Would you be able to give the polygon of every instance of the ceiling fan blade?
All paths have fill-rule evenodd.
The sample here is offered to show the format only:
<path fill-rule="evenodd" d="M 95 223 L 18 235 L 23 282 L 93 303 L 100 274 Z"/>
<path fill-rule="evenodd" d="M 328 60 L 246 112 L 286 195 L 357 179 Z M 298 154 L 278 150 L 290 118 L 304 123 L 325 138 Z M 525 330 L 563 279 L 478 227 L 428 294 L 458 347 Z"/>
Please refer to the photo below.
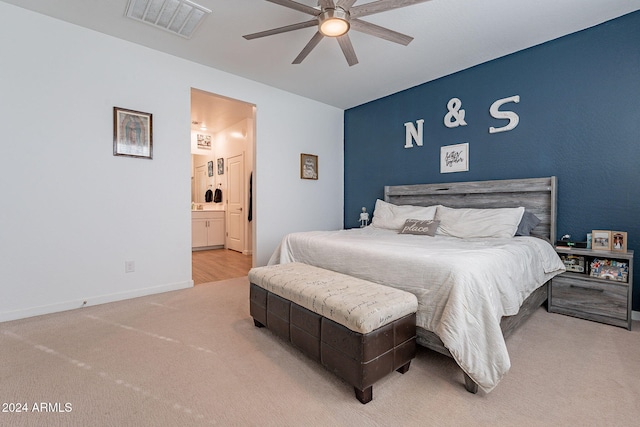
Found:
<path fill-rule="evenodd" d="M 355 51 L 348 35 L 348 34 L 343 35 L 337 38 L 339 44 L 347 61 L 349 66 L 352 66 L 358 63 L 358 60 Z"/>
<path fill-rule="evenodd" d="M 285 26 L 252 34 L 244 35 L 243 38 L 250 40 L 291 31 L 310 27 L 317 26 L 318 22 L 315 18 L 314 19 L 307 21 L 295 24 Z"/>
<path fill-rule="evenodd" d="M 357 19 L 353 19 L 350 21 L 351 29 L 384 39 L 393 42 L 407 46 L 413 39 L 413 37 L 367 22 Z"/>
<path fill-rule="evenodd" d="M 329 8 L 334 8 L 334 4 L 333 0 L 318 0 L 318 4 L 320 5 L 322 9 Z"/>
<path fill-rule="evenodd" d="M 292 9 L 308 14 L 315 16 L 319 15 L 320 11 L 317 9 L 297 2 L 290 0 L 267 0 L 267 1 Z"/>
<path fill-rule="evenodd" d="M 430 0 L 379 0 L 373 2 L 353 7 L 349 10 L 351 18 L 354 18 L 366 16 L 394 9 L 410 6 L 416 4 L 425 2 Z"/>
<path fill-rule="evenodd" d="M 299 54 L 294 60 L 291 64 L 300 64 L 307 56 L 317 45 L 324 37 L 318 30 L 312 38 Z"/>
<path fill-rule="evenodd" d="M 336 3 L 336 7 L 338 7 L 342 8 L 346 10 L 349 10 L 351 7 L 357 0 L 338 0 Z"/>

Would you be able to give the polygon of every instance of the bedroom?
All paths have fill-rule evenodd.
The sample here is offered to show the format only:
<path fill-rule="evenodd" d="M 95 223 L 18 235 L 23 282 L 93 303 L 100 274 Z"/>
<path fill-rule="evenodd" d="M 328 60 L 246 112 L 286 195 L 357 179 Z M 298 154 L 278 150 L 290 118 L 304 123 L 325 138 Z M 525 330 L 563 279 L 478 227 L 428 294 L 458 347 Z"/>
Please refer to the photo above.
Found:
<path fill-rule="evenodd" d="M 22 66 L 2 69 L 10 85 L 4 91 L 7 141 L 31 140 L 3 156 L 5 181 L 17 183 L 6 197 L 5 221 L 13 226 L 6 236 L 5 283 L 17 283 L 1 306 L 2 320 L 79 307 L 86 300 L 91 304 L 190 286 L 189 215 L 180 206 L 189 206 L 189 153 L 170 141 L 187 140 L 189 130 L 179 124 L 189 122 L 189 91 L 193 87 L 257 105 L 255 264 L 265 264 L 282 235 L 291 230 L 330 229 L 355 226 L 362 205 L 371 210 L 384 185 L 443 180 L 436 163 L 440 145 L 469 141 L 472 157 L 470 171 L 446 175 L 446 181 L 557 175 L 559 182 L 558 233 L 581 238 L 591 228 L 627 230 L 631 249 L 637 245 L 638 188 L 624 184 L 636 181 L 638 118 L 637 95 L 637 12 L 575 34 L 346 111 L 75 26 L 1 2 L 6 34 L 18 33 L 20 28 L 39 28 L 4 50 L 8 62 Z M 152 161 L 109 157 L 113 105 L 154 113 L 155 157 Z M 519 126 L 508 132 L 489 134 L 486 128 L 505 124 L 491 118 L 488 109 L 495 100 L 520 94 L 520 104 L 510 104 L 520 117 Z M 440 125 L 449 99 L 460 98 L 470 125 L 451 129 Z M 404 149 L 404 123 L 425 119 L 425 146 Z M 299 180 L 299 154 L 318 154 L 321 180 Z M 101 223 L 100 243 L 92 242 L 86 232 Z M 98 268 L 105 274 L 91 285 L 83 283 Z M 124 275 L 124 262 L 136 261 L 136 273 Z M 130 215 L 120 222 L 119 214 L 135 208 L 135 222 Z M 31 208 L 33 203 L 48 208 L 46 216 Z M 362 114 L 373 114 L 378 118 L 358 124 Z M 33 163 L 36 174 L 17 166 Z M 75 137 L 70 138 L 68 121 L 72 120 Z M 82 135 L 96 135 L 88 145 Z M 125 71 L 117 64 L 125 61 L 130 64 Z M 25 262 L 26 247 L 30 250 L 29 262 Z M 633 308 L 638 311 L 638 289 Z M 317 127 L 318 121 L 334 125 Z"/>
<path fill-rule="evenodd" d="M 6 40 L 21 34 L 15 44 L 3 46 L 3 60 L 21 67 L 2 67 L 3 119 L 5 151 L 0 161 L 2 181 L 14 183 L 3 197 L 3 227 L 1 321 L 79 307 L 86 300 L 93 304 L 190 286 L 189 189 L 189 152 L 172 144 L 188 135 L 189 88 L 194 87 L 258 104 L 257 173 L 261 178 L 257 196 L 258 263 L 265 263 L 282 235 L 293 229 L 332 229 L 355 225 L 362 205 L 371 210 L 384 185 L 441 180 L 437 163 L 440 140 L 453 144 L 468 138 L 473 156 L 469 172 L 448 175 L 445 179 L 462 180 L 557 174 L 560 180 L 558 232 L 581 236 L 594 227 L 628 230 L 631 248 L 637 247 L 638 237 L 638 153 L 640 83 L 637 77 L 640 60 L 635 41 L 639 39 L 640 15 L 636 12 L 606 24 L 433 82 L 423 87 L 347 111 L 310 100 L 15 7 L 1 1 L 0 19 Z M 154 161 L 112 158 L 111 108 L 115 105 L 154 112 Z M 488 108 L 494 100 L 518 94 L 522 99 L 514 108 L 521 120 L 516 130 L 491 136 L 486 129 L 493 124 Z M 446 129 L 441 124 L 449 98 L 460 97 L 469 119 L 467 128 Z M 423 118 L 434 123 L 425 127 L 425 146 L 404 150 L 404 123 Z M 299 180 L 299 153 L 308 151 L 319 155 L 321 180 L 313 182 Z M 124 261 L 135 259 L 136 273 L 124 275 Z M 360 115 L 372 111 L 376 118 L 359 124 Z M 523 71 L 540 86 L 512 74 Z M 352 135 L 356 130 L 364 135 L 381 134 L 374 140 Z M 633 310 L 640 311 L 637 287 Z M 581 53 L 580 67 L 570 65 Z M 330 126 L 314 128 L 319 119 Z M 563 69 L 548 66 L 551 58 Z M 527 143 L 511 152 L 512 144 Z M 540 129 L 541 124 L 551 124 L 551 130 Z M 435 98 L 426 105 L 417 101 Z M 598 88 L 605 81 L 606 93 Z M 476 94 L 482 102 L 474 104 Z"/>

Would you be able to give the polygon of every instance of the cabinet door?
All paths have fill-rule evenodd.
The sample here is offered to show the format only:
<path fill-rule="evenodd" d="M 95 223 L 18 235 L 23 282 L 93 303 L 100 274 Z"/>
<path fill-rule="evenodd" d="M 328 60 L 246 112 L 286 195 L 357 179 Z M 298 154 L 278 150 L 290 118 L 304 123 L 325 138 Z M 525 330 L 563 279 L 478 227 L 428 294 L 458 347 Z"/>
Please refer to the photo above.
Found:
<path fill-rule="evenodd" d="M 208 246 L 219 246 L 225 244 L 225 235 L 224 218 L 223 216 L 219 218 L 213 218 L 208 221 L 207 235 Z"/>
<path fill-rule="evenodd" d="M 201 247 L 208 246 L 208 239 L 207 226 L 208 220 L 204 219 L 192 219 L 192 247 Z"/>

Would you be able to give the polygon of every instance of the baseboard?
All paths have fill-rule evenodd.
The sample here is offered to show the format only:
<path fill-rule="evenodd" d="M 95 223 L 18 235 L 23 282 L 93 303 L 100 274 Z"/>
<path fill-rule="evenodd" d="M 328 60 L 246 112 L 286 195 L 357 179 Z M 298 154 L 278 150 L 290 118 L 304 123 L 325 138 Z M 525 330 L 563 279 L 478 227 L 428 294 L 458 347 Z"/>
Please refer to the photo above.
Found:
<path fill-rule="evenodd" d="M 632 311 L 632 320 L 640 320 L 640 312 L 636 311 Z"/>
<path fill-rule="evenodd" d="M 0 313 L 0 322 L 3 322 L 48 314 L 81 308 L 145 296 L 160 293 L 188 288 L 194 286 L 193 280 L 189 281 L 174 283 L 140 289 L 124 292 L 80 298 L 75 300 L 66 301 L 53 304 Z"/>
<path fill-rule="evenodd" d="M 196 247 L 192 247 L 192 252 L 200 251 L 204 251 L 216 249 L 223 249 L 226 247 L 223 245 L 217 245 L 215 246 L 210 246 Z"/>

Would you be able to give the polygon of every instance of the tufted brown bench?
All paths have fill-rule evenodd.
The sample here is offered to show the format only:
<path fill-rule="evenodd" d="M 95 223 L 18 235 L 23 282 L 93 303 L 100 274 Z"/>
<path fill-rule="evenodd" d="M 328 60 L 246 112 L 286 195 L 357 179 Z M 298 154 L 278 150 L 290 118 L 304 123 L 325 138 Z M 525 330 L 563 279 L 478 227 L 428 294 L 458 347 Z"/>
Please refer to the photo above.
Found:
<path fill-rule="evenodd" d="M 285 264 L 254 268 L 249 272 L 250 290 L 250 313 L 257 327 L 266 327 L 277 335 L 288 341 L 354 387 L 356 396 L 360 402 L 367 403 L 373 399 L 372 386 L 377 381 L 395 370 L 405 374 L 416 352 L 416 322 L 417 298 L 412 294 L 404 291 L 301 263 Z"/>

